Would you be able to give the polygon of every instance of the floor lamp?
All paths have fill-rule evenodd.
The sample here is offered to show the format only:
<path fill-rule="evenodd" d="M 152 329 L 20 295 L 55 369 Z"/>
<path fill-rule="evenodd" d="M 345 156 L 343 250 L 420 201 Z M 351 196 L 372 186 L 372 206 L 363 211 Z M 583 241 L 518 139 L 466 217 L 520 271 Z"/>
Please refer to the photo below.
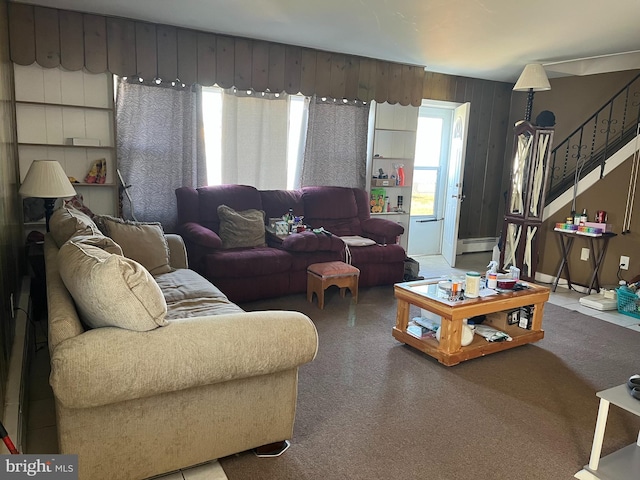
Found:
<path fill-rule="evenodd" d="M 527 64 L 524 69 L 513 88 L 513 91 L 527 91 L 528 93 L 527 103 L 524 120 L 528 122 L 531 120 L 531 116 L 534 92 L 539 91 L 545 91 L 551 89 L 545 70 L 541 64 Z"/>
<path fill-rule="evenodd" d="M 55 202 L 57 198 L 65 198 L 75 196 L 76 192 L 60 164 L 54 160 L 34 160 L 31 165 L 23 182 L 19 190 L 20 195 L 26 197 L 34 197 L 44 199 L 46 226 L 46 231 L 49 232 L 49 221 L 52 214 Z"/>

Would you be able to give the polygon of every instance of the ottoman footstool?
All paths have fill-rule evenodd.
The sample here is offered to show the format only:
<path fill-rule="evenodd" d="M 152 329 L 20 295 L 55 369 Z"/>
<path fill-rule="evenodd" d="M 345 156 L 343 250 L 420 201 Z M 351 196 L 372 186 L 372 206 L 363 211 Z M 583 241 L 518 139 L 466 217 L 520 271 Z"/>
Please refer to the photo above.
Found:
<path fill-rule="evenodd" d="M 331 262 L 317 263 L 308 266 L 307 271 L 307 300 L 312 304 L 314 292 L 318 300 L 318 308 L 324 309 L 324 291 L 330 286 L 336 286 L 340 288 L 341 297 L 345 298 L 346 289 L 349 289 L 356 303 L 358 298 L 358 282 L 360 272 L 358 268 L 340 261 L 335 261 Z"/>

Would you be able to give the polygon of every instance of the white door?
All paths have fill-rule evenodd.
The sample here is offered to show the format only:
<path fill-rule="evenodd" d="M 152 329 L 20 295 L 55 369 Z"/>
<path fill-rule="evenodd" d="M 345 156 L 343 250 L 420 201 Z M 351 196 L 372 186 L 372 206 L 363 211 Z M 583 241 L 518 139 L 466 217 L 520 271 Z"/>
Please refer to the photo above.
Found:
<path fill-rule="evenodd" d="M 448 172 L 447 191 L 445 199 L 445 209 L 443 226 L 442 255 L 451 267 L 455 267 L 460 211 L 460 206 L 463 199 L 462 188 L 462 176 L 464 169 L 470 103 L 466 103 L 455 109 L 454 116 L 452 138 Z"/>
<path fill-rule="evenodd" d="M 450 154 L 450 144 L 452 136 L 452 126 L 456 104 L 447 104 L 425 100 L 419 110 L 414 161 L 409 234 L 407 251 L 409 255 L 432 255 L 441 253 L 442 225 L 442 220 L 444 212 L 444 195 L 446 190 L 448 165 Z"/>

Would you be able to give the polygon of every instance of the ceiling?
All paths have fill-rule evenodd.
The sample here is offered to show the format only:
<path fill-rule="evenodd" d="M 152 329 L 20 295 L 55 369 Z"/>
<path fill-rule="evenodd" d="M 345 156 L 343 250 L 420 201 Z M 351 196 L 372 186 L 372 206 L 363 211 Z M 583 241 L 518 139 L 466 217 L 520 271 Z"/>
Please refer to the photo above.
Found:
<path fill-rule="evenodd" d="M 166 0 L 14 0 L 19 2 L 130 18 L 202 30 L 424 66 L 428 71 L 515 83 L 526 63 L 543 63 L 549 76 L 580 75 L 640 68 L 640 0 L 546 0 L 527 2 L 511 0 Z"/>

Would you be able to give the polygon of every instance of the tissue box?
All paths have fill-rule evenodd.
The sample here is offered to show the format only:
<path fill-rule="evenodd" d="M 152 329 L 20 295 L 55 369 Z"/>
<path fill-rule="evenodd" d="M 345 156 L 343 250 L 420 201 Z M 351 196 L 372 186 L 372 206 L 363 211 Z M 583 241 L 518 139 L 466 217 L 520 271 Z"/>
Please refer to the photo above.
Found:
<path fill-rule="evenodd" d="M 284 221 L 277 221 L 279 222 L 275 222 L 275 231 L 276 235 L 286 235 L 289 233 L 288 230 L 288 223 Z"/>

